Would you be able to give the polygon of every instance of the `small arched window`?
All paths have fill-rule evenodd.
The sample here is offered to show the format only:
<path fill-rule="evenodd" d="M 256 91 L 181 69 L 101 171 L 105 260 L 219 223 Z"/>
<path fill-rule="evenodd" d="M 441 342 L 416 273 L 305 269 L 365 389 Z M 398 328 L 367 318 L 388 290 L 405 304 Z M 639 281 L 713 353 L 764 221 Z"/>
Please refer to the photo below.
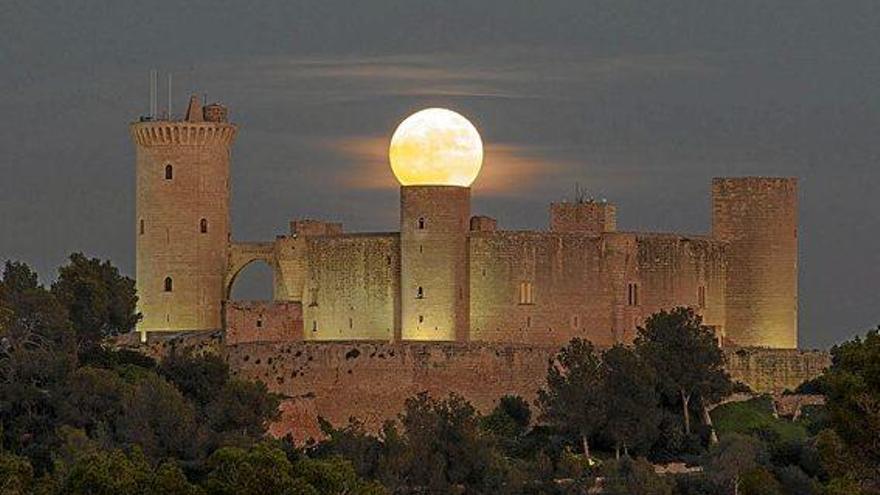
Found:
<path fill-rule="evenodd" d="M 207 233 L 208 231 L 208 223 L 206 219 L 202 218 L 200 221 L 200 232 L 203 233 Z"/>
<path fill-rule="evenodd" d="M 425 228 L 425 219 L 424 217 L 420 217 L 418 220 L 418 229 L 420 230 L 424 230 Z"/>
<path fill-rule="evenodd" d="M 164 281 L 164 291 L 167 292 L 172 292 L 173 288 L 173 282 L 171 277 L 166 277 Z"/>
<path fill-rule="evenodd" d="M 144 234 L 145 230 L 145 224 L 144 219 L 140 219 L 139 226 L 139 234 L 142 235 Z"/>
<path fill-rule="evenodd" d="M 169 180 L 173 179 L 173 169 L 172 165 L 168 164 L 165 167 L 165 180 Z"/>
<path fill-rule="evenodd" d="M 424 298 L 424 291 L 422 286 L 417 287 L 417 291 L 416 298 L 420 299 Z"/>

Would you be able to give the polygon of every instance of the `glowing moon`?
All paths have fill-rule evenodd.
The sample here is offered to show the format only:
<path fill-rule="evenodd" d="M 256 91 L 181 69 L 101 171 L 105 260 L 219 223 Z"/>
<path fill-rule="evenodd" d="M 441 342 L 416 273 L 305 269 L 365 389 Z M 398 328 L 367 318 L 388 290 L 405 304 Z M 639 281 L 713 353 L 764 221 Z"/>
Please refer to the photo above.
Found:
<path fill-rule="evenodd" d="M 483 157 L 483 144 L 477 129 L 463 116 L 453 111 L 441 108 L 429 108 L 417 112 L 406 118 L 396 129 L 390 143 L 389 157 L 392 171 L 402 186 L 419 185 L 446 185 L 468 187 L 476 178 L 481 168 Z"/>

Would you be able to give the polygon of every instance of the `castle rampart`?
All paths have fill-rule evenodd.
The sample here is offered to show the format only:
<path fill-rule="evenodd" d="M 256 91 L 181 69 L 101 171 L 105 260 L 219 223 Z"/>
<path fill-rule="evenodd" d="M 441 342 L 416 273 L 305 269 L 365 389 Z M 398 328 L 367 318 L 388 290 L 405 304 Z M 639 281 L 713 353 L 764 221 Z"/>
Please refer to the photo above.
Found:
<path fill-rule="evenodd" d="M 350 417 L 360 418 L 375 432 L 385 420 L 396 418 L 406 398 L 423 391 L 440 398 L 452 392 L 464 396 L 483 412 L 489 412 L 503 395 L 520 395 L 533 404 L 538 390 L 543 386 L 549 358 L 556 352 L 556 347 L 489 343 L 343 342 L 306 343 L 251 343 L 226 347 L 225 354 L 237 376 L 265 382 L 270 389 L 288 397 L 281 410 L 288 414 L 271 428 L 276 435 L 292 431 L 299 440 L 318 435 L 316 417 L 321 416 L 338 425 L 345 425 Z M 827 352 L 765 349 L 730 349 L 725 351 L 728 370 L 734 379 L 745 383 L 757 392 L 779 393 L 817 376 L 831 363 Z"/>

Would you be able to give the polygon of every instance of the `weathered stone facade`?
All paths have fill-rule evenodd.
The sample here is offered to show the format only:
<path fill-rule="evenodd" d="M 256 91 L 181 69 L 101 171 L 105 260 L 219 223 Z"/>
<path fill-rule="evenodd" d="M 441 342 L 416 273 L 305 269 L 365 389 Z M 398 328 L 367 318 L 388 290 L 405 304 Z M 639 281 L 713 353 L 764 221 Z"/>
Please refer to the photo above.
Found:
<path fill-rule="evenodd" d="M 317 418 L 321 416 L 336 425 L 343 425 L 352 417 L 361 419 L 375 432 L 385 420 L 394 420 L 401 411 L 406 398 L 425 391 L 434 397 L 443 397 L 453 392 L 463 396 L 482 412 L 490 411 L 503 395 L 520 395 L 533 405 L 538 390 L 543 386 L 549 361 L 558 348 L 554 346 L 494 343 L 338 341 L 334 342 L 247 342 L 232 344 L 219 332 L 185 332 L 173 338 L 153 339 L 146 344 L 127 343 L 155 358 L 160 358 L 175 350 L 216 353 L 225 357 L 233 374 L 242 378 L 261 381 L 272 391 L 282 395 L 281 418 L 269 428 L 274 435 L 281 436 L 291 432 L 298 441 L 320 437 Z M 724 352 L 726 367 L 732 378 L 747 385 L 755 392 L 779 394 L 819 375 L 832 363 L 828 352 L 761 348 L 726 348 Z"/>
<path fill-rule="evenodd" d="M 271 430 L 279 436 L 291 431 L 300 441 L 318 435 L 316 416 L 324 417 L 334 424 L 343 426 L 351 416 L 363 420 L 370 429 L 377 430 L 385 420 L 395 419 L 402 409 L 405 399 L 423 391 L 435 397 L 443 397 L 452 392 L 462 395 L 483 412 L 491 410 L 503 395 L 520 395 L 533 404 L 538 390 L 543 386 L 549 360 L 558 348 L 545 346 L 482 343 L 352 342 L 307 343 L 251 343 L 225 347 L 225 352 L 231 367 L 238 376 L 265 382 L 270 389 L 286 397 L 281 419 Z M 778 393 L 819 375 L 830 363 L 830 356 L 825 352 L 766 349 L 729 349 L 725 355 L 732 378 L 747 384 L 757 392 Z"/>
<path fill-rule="evenodd" d="M 285 342 L 303 340 L 303 323 L 302 306 L 301 302 L 285 301 L 228 301 L 225 306 L 224 339 L 226 344 L 233 345 L 244 342 Z"/>

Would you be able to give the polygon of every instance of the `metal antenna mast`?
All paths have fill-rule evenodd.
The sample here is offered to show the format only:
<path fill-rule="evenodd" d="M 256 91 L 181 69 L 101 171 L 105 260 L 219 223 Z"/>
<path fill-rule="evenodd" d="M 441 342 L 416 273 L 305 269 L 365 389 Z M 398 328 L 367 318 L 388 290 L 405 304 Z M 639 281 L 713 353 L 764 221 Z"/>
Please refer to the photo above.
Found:
<path fill-rule="evenodd" d="M 172 75 L 170 72 L 168 75 L 168 91 L 167 112 L 167 116 L 168 120 L 172 120 L 172 116 L 171 112 L 172 106 Z"/>
<path fill-rule="evenodd" d="M 151 120 L 155 119 L 157 111 L 157 80 L 158 74 L 156 69 L 151 69 L 150 74 L 150 99 L 149 116 Z"/>

